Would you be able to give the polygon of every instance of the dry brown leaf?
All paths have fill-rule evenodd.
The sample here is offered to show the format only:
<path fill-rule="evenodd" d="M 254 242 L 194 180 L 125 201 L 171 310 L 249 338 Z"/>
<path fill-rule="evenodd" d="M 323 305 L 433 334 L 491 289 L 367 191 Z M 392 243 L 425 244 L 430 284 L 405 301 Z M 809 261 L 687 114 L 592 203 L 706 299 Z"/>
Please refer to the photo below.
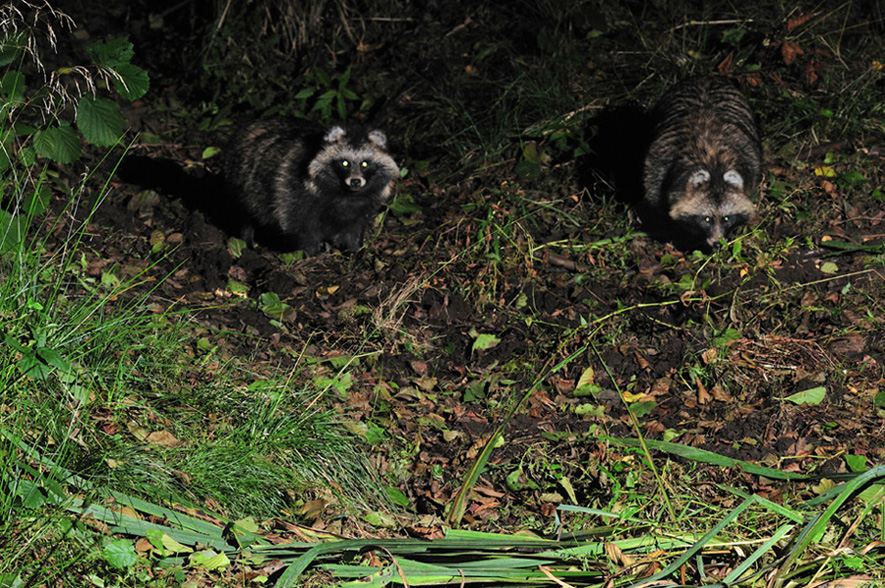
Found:
<path fill-rule="evenodd" d="M 656 380 L 652 385 L 648 393 L 649 396 L 654 397 L 665 395 L 669 392 L 671 383 L 671 379 L 667 377 L 663 377 Z"/>
<path fill-rule="evenodd" d="M 804 52 L 798 43 L 794 42 L 784 42 L 781 48 L 782 57 L 786 65 L 792 65 Z"/>
<path fill-rule="evenodd" d="M 179 446 L 181 443 L 176 437 L 166 430 L 159 431 L 155 431 L 147 435 L 146 440 L 150 443 L 170 448 Z"/>
<path fill-rule="evenodd" d="M 697 396 L 698 400 L 698 404 L 702 405 L 706 404 L 711 400 L 711 396 L 697 376 L 695 380 L 698 389 Z"/>
<path fill-rule="evenodd" d="M 718 385 L 714 385 L 710 392 L 713 398 L 718 401 L 723 402 L 730 402 L 732 399 L 731 395 L 726 392 L 723 388 Z"/>
<path fill-rule="evenodd" d="M 789 32 L 811 20 L 814 16 L 814 14 L 805 14 L 787 20 L 787 31 Z"/>
<path fill-rule="evenodd" d="M 850 353 L 861 353 L 865 351 L 866 347 L 866 339 L 859 333 L 853 332 L 845 335 L 834 340 L 829 349 L 833 355 L 838 357 Z"/>
<path fill-rule="evenodd" d="M 717 359 L 718 354 L 718 350 L 715 348 L 709 348 L 703 352 L 702 351 L 701 358 L 705 365 L 709 365 Z"/>
<path fill-rule="evenodd" d="M 429 373 L 429 369 L 428 364 L 424 361 L 418 360 L 414 360 L 409 362 L 411 367 L 420 377 L 427 377 Z"/>
<path fill-rule="evenodd" d="M 615 543 L 606 542 L 604 545 L 604 549 L 605 553 L 609 560 L 617 565 L 623 565 L 623 552 Z"/>

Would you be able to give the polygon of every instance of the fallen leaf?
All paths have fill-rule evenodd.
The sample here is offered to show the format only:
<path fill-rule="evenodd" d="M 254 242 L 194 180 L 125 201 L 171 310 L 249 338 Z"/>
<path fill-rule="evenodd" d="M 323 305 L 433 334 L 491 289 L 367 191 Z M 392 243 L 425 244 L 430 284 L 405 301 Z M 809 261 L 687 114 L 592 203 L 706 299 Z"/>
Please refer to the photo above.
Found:
<path fill-rule="evenodd" d="M 730 402 L 732 399 L 731 395 L 726 392 L 722 387 L 718 385 L 714 385 L 710 392 L 713 398 L 718 401 L 723 402 Z"/>
<path fill-rule="evenodd" d="M 804 54 L 804 52 L 797 42 L 784 42 L 781 48 L 782 57 L 786 65 L 790 65 L 794 63 L 800 55 Z"/>
<path fill-rule="evenodd" d="M 814 14 L 805 14 L 787 20 L 787 31 L 789 32 L 811 20 L 814 16 Z"/>
<path fill-rule="evenodd" d="M 698 403 L 702 405 L 707 404 L 711 399 L 710 395 L 698 377 L 695 378 L 698 391 L 697 395 Z"/>
<path fill-rule="evenodd" d="M 490 349 L 500 343 L 500 339 L 492 334 L 479 334 L 474 341 L 472 348 L 473 351 Z"/>
<path fill-rule="evenodd" d="M 833 355 L 838 357 L 853 353 L 863 353 L 866 349 L 866 339 L 860 333 L 850 332 L 843 336 L 835 339 L 830 346 L 830 350 Z"/>
<path fill-rule="evenodd" d="M 826 395 L 826 387 L 821 386 L 799 392 L 791 395 L 784 399 L 798 405 L 816 405 L 822 402 Z"/>
<path fill-rule="evenodd" d="M 155 431 L 146 436 L 146 440 L 150 443 L 170 448 L 179 446 L 181 443 L 176 437 L 166 430 L 159 431 Z"/>

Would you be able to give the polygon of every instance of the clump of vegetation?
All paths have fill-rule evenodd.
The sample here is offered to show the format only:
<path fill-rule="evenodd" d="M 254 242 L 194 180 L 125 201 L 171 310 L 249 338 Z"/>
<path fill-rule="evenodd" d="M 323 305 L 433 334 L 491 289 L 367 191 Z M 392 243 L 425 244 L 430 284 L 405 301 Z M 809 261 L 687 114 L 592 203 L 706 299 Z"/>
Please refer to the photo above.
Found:
<path fill-rule="evenodd" d="M 21 246 L 32 220 L 46 211 L 53 185 L 45 163 L 71 164 L 82 156 L 81 138 L 97 147 L 111 147 L 122 139 L 125 123 L 119 105 L 103 95 L 114 94 L 128 100 L 136 100 L 148 91 L 149 79 L 146 71 L 131 63 L 134 48 L 126 39 L 116 38 L 92 43 L 84 49 L 91 61 L 87 66 L 59 62 L 58 43 L 71 47 L 74 20 L 45 2 L 8 2 L 0 7 L 0 66 L 6 69 L 0 81 L 0 194 L 0 250 L 11 251 Z"/>
<path fill-rule="evenodd" d="M 132 101 L 148 91 L 147 72 L 131 64 L 133 46 L 121 38 L 90 43 L 84 52 L 93 59 L 89 66 L 58 65 L 57 46 L 72 44 L 73 19 L 47 4 L 14 2 L 0 6 L 0 58 L 6 69 L 0 81 L 0 126 L 2 199 L 0 206 L 0 486 L 0 586 L 46 584 L 71 575 L 142 583 L 149 575 L 133 569 L 133 542 L 117 542 L 89 525 L 94 515 L 125 499 L 137 505 L 141 496 L 160 504 L 189 504 L 192 510 L 210 503 L 226 516 L 257 515 L 268 518 L 303 507 L 309 499 L 367 509 L 386 502 L 338 416 L 315 404 L 320 391 L 293 390 L 287 377 L 242 371 L 242 364 L 229 358 L 220 364 L 215 350 L 194 339 L 189 311 L 156 304 L 150 297 L 163 282 L 148 274 L 162 256 L 127 268 L 97 257 L 90 243 L 90 225 L 109 190 L 108 178 L 77 167 L 79 158 L 101 151 L 110 159 L 126 124 L 112 95 Z"/>

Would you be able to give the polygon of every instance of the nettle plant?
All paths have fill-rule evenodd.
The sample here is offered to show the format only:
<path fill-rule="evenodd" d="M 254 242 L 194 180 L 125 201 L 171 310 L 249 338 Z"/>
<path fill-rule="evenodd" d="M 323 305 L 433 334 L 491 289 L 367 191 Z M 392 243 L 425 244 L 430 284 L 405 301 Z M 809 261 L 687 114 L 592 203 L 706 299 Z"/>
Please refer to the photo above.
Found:
<path fill-rule="evenodd" d="M 0 148 L 0 251 L 14 249 L 21 244 L 30 220 L 44 211 L 49 201 L 45 180 L 47 163 L 70 164 L 82 157 L 83 142 L 107 149 L 118 143 L 124 133 L 126 122 L 117 103 L 110 98 L 115 94 L 129 101 L 142 97 L 150 86 L 146 70 L 131 64 L 133 45 L 123 38 L 96 41 L 84 48 L 90 62 L 84 66 L 67 64 L 49 67 L 48 63 L 61 61 L 57 45 L 75 46 L 73 19 L 44 1 L 15 0 L 0 5 Z"/>

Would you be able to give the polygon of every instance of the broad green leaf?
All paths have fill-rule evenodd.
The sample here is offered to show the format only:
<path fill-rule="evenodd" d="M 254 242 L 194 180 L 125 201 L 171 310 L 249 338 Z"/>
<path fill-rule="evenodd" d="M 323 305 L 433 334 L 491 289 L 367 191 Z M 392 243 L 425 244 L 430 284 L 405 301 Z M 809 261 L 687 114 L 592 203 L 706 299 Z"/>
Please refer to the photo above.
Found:
<path fill-rule="evenodd" d="M 867 180 L 865 176 L 859 172 L 855 171 L 849 171 L 839 177 L 838 182 L 841 186 L 854 187 L 860 185 L 866 182 Z"/>
<path fill-rule="evenodd" d="M 851 471 L 857 473 L 863 472 L 867 470 L 867 457 L 862 455 L 846 454 L 845 459 L 846 463 Z"/>
<path fill-rule="evenodd" d="M 248 284 L 236 280 L 228 276 L 228 280 L 226 286 L 226 290 L 231 293 L 235 295 L 245 295 L 249 292 L 250 288 Z"/>
<path fill-rule="evenodd" d="M 66 372 L 70 371 L 70 364 L 66 361 L 64 359 L 60 353 L 54 349 L 42 347 L 37 349 L 37 355 L 45 362 L 49 365 L 61 371 Z"/>
<path fill-rule="evenodd" d="M 208 570 L 213 570 L 226 567 L 230 564 L 230 560 L 225 553 L 216 553 L 213 549 L 209 549 L 191 554 L 188 559 L 195 566 Z"/>
<path fill-rule="evenodd" d="M 472 351 L 483 350 L 490 349 L 500 343 L 500 339 L 492 334 L 479 334 L 476 338 L 472 347 Z"/>
<path fill-rule="evenodd" d="M 19 160 L 25 167 L 29 167 L 33 165 L 36 161 L 36 151 L 33 147 L 29 146 L 25 146 L 20 148 L 17 155 Z"/>
<path fill-rule="evenodd" d="M 79 129 L 88 142 L 99 147 L 109 147 L 115 145 L 122 136 L 125 124 L 118 105 L 107 99 L 84 96 L 79 102 L 77 111 L 76 120 Z"/>
<path fill-rule="evenodd" d="M 0 209 L 0 251 L 16 251 L 20 249 L 27 234 L 27 220 L 19 215 L 14 215 L 4 210 Z"/>
<path fill-rule="evenodd" d="M 34 510 L 42 508 L 47 502 L 46 497 L 36 482 L 29 480 L 20 479 L 17 484 L 15 493 L 21 501 L 21 505 L 27 509 Z"/>
<path fill-rule="evenodd" d="M 387 486 L 386 491 L 388 496 L 391 500 L 395 504 L 402 507 L 407 507 L 409 504 L 409 499 L 403 492 L 396 488 Z"/>
<path fill-rule="evenodd" d="M 20 574 L 12 573 L 5 573 L 0 575 L 0 587 L 7 588 L 25 588 L 26 585 L 24 580 L 21 578 Z"/>
<path fill-rule="evenodd" d="M 165 533 L 158 529 L 147 529 L 145 534 L 159 554 L 164 557 L 171 555 L 185 553 L 192 553 L 194 549 L 179 542 Z"/>
<path fill-rule="evenodd" d="M 134 54 L 133 45 L 124 37 L 97 41 L 90 45 L 87 49 L 93 60 L 97 65 L 114 69 L 121 65 L 129 64 Z"/>
<path fill-rule="evenodd" d="M 390 204 L 388 208 L 391 213 L 396 216 L 401 216 L 421 212 L 422 208 L 415 202 L 413 197 L 409 194 L 399 194 Z"/>
<path fill-rule="evenodd" d="M 588 366 L 582 373 L 577 383 L 577 388 L 593 383 L 595 376 L 595 372 L 592 366 Z"/>
<path fill-rule="evenodd" d="M 131 568 L 137 562 L 138 556 L 135 551 L 133 543 L 125 539 L 120 539 L 108 544 L 102 552 L 102 557 L 113 567 L 119 569 L 124 569 Z"/>
<path fill-rule="evenodd" d="M 9 70 L 0 80 L 0 90 L 6 102 L 14 106 L 20 106 L 24 101 L 25 79 L 23 74 L 16 70 Z"/>
<path fill-rule="evenodd" d="M 49 159 L 57 163 L 64 164 L 72 163 L 80 157 L 82 152 L 79 136 L 69 123 L 61 121 L 59 125 L 34 133 L 34 147 L 38 155 Z"/>
<path fill-rule="evenodd" d="M 387 441 L 387 435 L 384 429 L 375 423 L 367 422 L 366 441 L 372 445 L 378 445 Z"/>
<path fill-rule="evenodd" d="M 244 251 L 248 248 L 246 241 L 235 237 L 228 238 L 227 247 L 229 252 L 234 259 L 239 259 Z M 248 286 L 241 292 L 248 292 Z"/>
<path fill-rule="evenodd" d="M 785 398 L 788 401 L 798 405 L 808 404 L 809 405 L 816 405 L 821 403 L 825 397 L 826 393 L 826 387 L 820 386 L 796 393 Z"/>
<path fill-rule="evenodd" d="M 150 85 L 150 81 L 147 71 L 138 66 L 127 63 L 114 67 L 114 70 L 121 78 L 114 77 L 113 81 L 115 89 L 120 95 L 128 100 L 133 101 L 145 95 L 149 89 Z"/>
<path fill-rule="evenodd" d="M 348 372 L 342 374 L 338 377 L 330 378 L 318 378 L 315 380 L 315 384 L 320 390 L 334 389 L 343 398 L 347 398 L 347 392 L 351 387 L 353 383 L 352 375 Z"/>
<path fill-rule="evenodd" d="M 741 332 L 738 330 L 733 328 L 729 328 L 724 330 L 715 337 L 713 341 L 713 346 L 718 347 L 722 346 L 730 342 L 735 341 L 741 338 Z"/>
<path fill-rule="evenodd" d="M 654 410 L 656 403 L 653 401 L 643 401 L 641 402 L 636 402 L 629 405 L 629 409 L 632 414 L 637 418 L 641 418 L 649 414 Z"/>
<path fill-rule="evenodd" d="M 595 372 L 592 366 L 588 366 L 582 373 L 572 394 L 573 396 L 577 397 L 594 396 L 601 391 L 601 387 L 594 382 L 595 376 Z"/>
<path fill-rule="evenodd" d="M 13 32 L 5 36 L 0 44 L 0 66 L 6 66 L 19 57 L 26 44 L 26 33 L 22 31 L 17 33 Z"/>

